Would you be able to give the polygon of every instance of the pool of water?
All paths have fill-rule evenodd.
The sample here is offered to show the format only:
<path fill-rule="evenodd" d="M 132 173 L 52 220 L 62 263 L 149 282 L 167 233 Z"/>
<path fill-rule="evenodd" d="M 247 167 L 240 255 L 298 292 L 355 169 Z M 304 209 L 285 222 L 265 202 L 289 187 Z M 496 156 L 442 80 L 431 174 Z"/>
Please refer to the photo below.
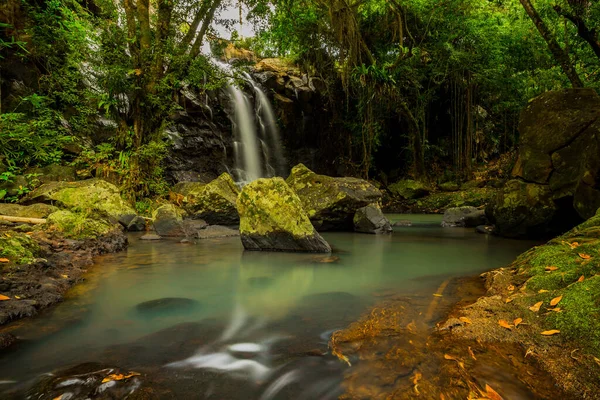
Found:
<path fill-rule="evenodd" d="M 440 228 L 441 216 L 389 215 L 392 221 L 409 219 L 414 222 L 412 227 L 395 227 L 392 235 L 381 236 L 347 233 L 327 233 L 323 235 L 335 250 L 332 255 L 244 252 L 239 238 L 204 240 L 189 245 L 173 241 L 145 242 L 131 235 L 128 251 L 100 257 L 84 283 L 74 288 L 63 303 L 36 318 L 19 323 L 12 332 L 23 340 L 23 344 L 0 356 L 0 391 L 22 390 L 44 374 L 57 369 L 86 362 L 96 362 L 128 368 L 155 377 L 152 382 L 171 398 L 257 399 L 286 398 L 337 398 L 344 364 L 327 354 L 327 342 L 332 331 L 344 327 L 363 313 L 385 293 L 412 294 L 431 294 L 449 277 L 472 275 L 506 264 L 535 243 L 504 239 L 475 233 L 472 229 Z M 157 299 L 172 299 L 144 304 Z"/>

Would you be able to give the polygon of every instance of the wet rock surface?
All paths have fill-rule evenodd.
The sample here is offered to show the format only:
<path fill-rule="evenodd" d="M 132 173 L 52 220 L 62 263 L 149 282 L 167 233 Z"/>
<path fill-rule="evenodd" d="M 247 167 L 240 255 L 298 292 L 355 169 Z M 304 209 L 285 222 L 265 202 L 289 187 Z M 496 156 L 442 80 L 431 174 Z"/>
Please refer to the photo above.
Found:
<path fill-rule="evenodd" d="M 471 206 L 464 206 L 464 207 L 448 208 L 444 213 L 442 224 L 445 227 L 476 227 L 485 224 L 487 221 L 485 211 Z"/>
<path fill-rule="evenodd" d="M 259 179 L 245 186 L 238 199 L 237 206 L 241 218 L 240 223 L 240 234 L 245 249 L 250 250 L 285 251 L 314 252 L 331 252 L 330 246 L 315 230 L 303 208 L 300 200 L 282 178 L 272 178 L 270 179 Z"/>
<path fill-rule="evenodd" d="M 222 226 L 218 225 L 209 225 L 205 229 L 199 230 L 198 229 L 197 236 L 200 239 L 209 239 L 218 238 L 233 237 L 241 235 L 240 234 L 239 230 L 231 227 Z"/>
<path fill-rule="evenodd" d="M 190 310 L 199 306 L 198 302 L 192 299 L 184 298 L 170 297 L 168 298 L 163 298 L 152 300 L 137 304 L 135 307 L 137 311 L 144 314 L 161 313 L 167 312 L 171 313 L 176 312 L 181 312 Z"/>
<path fill-rule="evenodd" d="M 370 205 L 365 207 L 364 207 L 357 210 L 354 217 L 354 228 L 355 232 L 375 234 L 384 234 L 393 232 L 390 222 L 383 214 L 381 210 L 378 206 Z"/>

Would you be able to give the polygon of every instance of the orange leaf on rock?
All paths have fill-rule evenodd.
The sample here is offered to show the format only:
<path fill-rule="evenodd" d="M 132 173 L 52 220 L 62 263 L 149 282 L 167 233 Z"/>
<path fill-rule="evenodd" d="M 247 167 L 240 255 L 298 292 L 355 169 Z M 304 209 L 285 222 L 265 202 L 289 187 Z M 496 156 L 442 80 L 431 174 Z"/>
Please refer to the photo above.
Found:
<path fill-rule="evenodd" d="M 521 318 L 517 318 L 513 321 L 515 328 L 520 324 L 522 323 L 523 319 Z"/>
<path fill-rule="evenodd" d="M 550 291 L 543 289 L 541 289 L 537 292 L 541 294 L 541 293 L 545 293 Z"/>
<path fill-rule="evenodd" d="M 0 263 L 9 263 L 10 261 L 9 259 L 5 258 L 0 258 Z"/>
<path fill-rule="evenodd" d="M 511 330 L 512 329 L 512 325 L 510 325 L 507 321 L 503 320 L 500 320 L 499 319 L 498 324 L 504 328 Z"/>
<path fill-rule="evenodd" d="M 511 284 L 512 285 L 510 285 L 507 287 L 508 291 L 513 291 L 515 290 L 515 286 Z"/>
<path fill-rule="evenodd" d="M 560 333 L 560 331 L 555 329 L 554 330 L 550 330 L 541 332 L 542 335 L 547 336 L 551 336 Z"/>
<path fill-rule="evenodd" d="M 492 388 L 488 385 L 486 383 L 486 393 L 487 397 L 491 400 L 503 400 L 503 398 Z"/>
<path fill-rule="evenodd" d="M 105 383 L 111 381 L 118 381 L 130 378 L 134 376 L 139 376 L 140 374 L 136 372 L 132 372 L 126 375 L 120 374 L 111 374 L 107 376 L 103 379 L 102 383 Z"/>
<path fill-rule="evenodd" d="M 558 270 L 558 267 L 554 266 L 549 266 L 545 267 L 545 270 L 548 271 L 554 271 Z"/>
<path fill-rule="evenodd" d="M 560 312 L 561 312 L 561 308 L 559 307 L 555 307 L 557 308 L 548 308 L 549 311 Z"/>
<path fill-rule="evenodd" d="M 469 345 L 468 350 L 468 351 L 470 355 L 473 359 L 473 360 L 477 360 L 477 359 L 473 351 Z"/>
<path fill-rule="evenodd" d="M 10 300 L 10 297 L 3 295 L 0 294 L 0 301 Z"/>
<path fill-rule="evenodd" d="M 587 254 L 583 253 L 578 253 L 579 256 L 583 259 L 591 259 L 591 256 Z"/>
<path fill-rule="evenodd" d="M 554 298 L 550 301 L 550 305 L 552 306 L 556 306 L 561 300 L 562 299 L 562 295 L 560 296 L 559 296 L 555 298 Z"/>
<path fill-rule="evenodd" d="M 583 274 L 582 277 L 581 275 L 577 281 L 578 282 L 583 282 L 585 278 L 585 277 Z"/>
<path fill-rule="evenodd" d="M 573 243 L 568 243 L 569 247 L 572 249 L 574 249 L 578 247 L 579 245 L 579 243 L 577 242 L 571 242 Z"/>
<path fill-rule="evenodd" d="M 459 320 L 463 322 L 468 324 L 472 324 L 472 322 L 469 318 L 465 317 L 460 317 Z"/>
<path fill-rule="evenodd" d="M 537 303 L 530 307 L 529 306 L 529 310 L 534 311 L 532 312 L 537 312 L 539 311 L 541 306 L 544 303 L 540 301 L 540 302 Z"/>
<path fill-rule="evenodd" d="M 509 303 L 513 301 L 513 299 L 511 298 L 507 298 L 506 300 L 505 298 L 505 303 Z"/>

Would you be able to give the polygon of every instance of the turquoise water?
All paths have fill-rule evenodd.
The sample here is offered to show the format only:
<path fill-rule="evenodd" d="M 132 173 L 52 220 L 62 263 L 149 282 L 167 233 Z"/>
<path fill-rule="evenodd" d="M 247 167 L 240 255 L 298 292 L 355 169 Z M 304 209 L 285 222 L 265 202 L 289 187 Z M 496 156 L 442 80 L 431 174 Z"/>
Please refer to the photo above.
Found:
<path fill-rule="evenodd" d="M 52 310 L 23 324 L 13 332 L 27 342 L 15 350 L 0 356 L 0 382 L 0 392 L 29 385 L 40 375 L 56 369 L 89 361 L 114 364 L 145 373 L 171 376 L 169 381 L 158 386 L 174 393 L 176 398 L 187 397 L 192 390 L 200 398 L 299 398 L 317 395 L 306 390 L 325 390 L 317 398 L 335 398 L 339 393 L 340 364 L 330 357 L 315 357 L 315 351 L 326 352 L 330 331 L 344 327 L 363 313 L 384 293 L 412 294 L 431 293 L 448 277 L 472 275 L 507 264 L 534 243 L 477 234 L 469 229 L 439 227 L 441 216 L 391 215 L 390 220 L 411 219 L 412 227 L 395 227 L 392 235 L 381 236 L 347 233 L 327 233 L 323 235 L 335 250 L 331 255 L 244 252 L 239 238 L 203 240 L 193 244 L 181 244 L 176 241 L 144 242 L 131 235 L 128 251 L 100 257 L 86 283 L 76 288 L 70 297 Z M 183 298 L 195 301 L 191 306 L 175 305 L 171 308 L 141 311 L 136 306 L 140 303 L 162 298 Z M 193 384 L 181 377 L 182 371 L 194 375 Z"/>

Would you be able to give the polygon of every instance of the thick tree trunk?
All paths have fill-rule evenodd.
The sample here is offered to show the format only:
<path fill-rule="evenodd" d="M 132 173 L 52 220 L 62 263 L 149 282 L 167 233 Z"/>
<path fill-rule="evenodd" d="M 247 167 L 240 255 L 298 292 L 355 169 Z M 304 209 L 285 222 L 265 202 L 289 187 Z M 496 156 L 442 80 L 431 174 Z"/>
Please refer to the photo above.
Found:
<path fill-rule="evenodd" d="M 216 11 L 220 6 L 223 0 L 214 0 L 205 16 L 203 21 L 202 26 L 193 44 L 190 54 L 193 58 L 198 56 L 204 37 L 208 28 L 214 17 Z"/>
<path fill-rule="evenodd" d="M 559 64 L 569 80 L 571 81 L 572 86 L 576 88 L 583 87 L 583 84 L 573 66 L 568 55 L 560 46 L 542 19 L 533 6 L 530 0 L 520 0 L 521 3 L 529 16 L 546 42 L 555 59 Z"/>

